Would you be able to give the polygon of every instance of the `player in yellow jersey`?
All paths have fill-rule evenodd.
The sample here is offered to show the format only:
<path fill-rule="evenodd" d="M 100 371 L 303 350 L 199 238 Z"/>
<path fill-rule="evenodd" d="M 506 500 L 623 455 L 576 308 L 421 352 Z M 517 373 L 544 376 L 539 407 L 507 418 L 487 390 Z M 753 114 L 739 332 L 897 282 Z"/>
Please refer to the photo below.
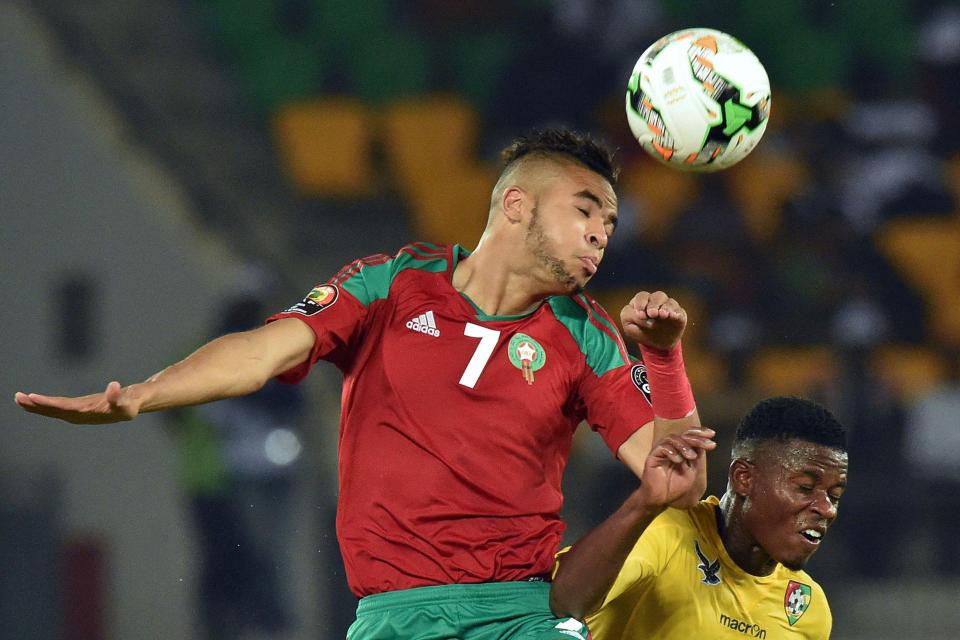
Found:
<path fill-rule="evenodd" d="M 822 588 L 802 569 L 834 521 L 847 478 L 846 431 L 824 407 L 800 398 L 775 397 L 759 402 L 742 420 L 735 437 L 726 493 L 719 500 L 712 496 L 686 511 L 665 506 L 692 484 L 696 469 L 714 445 L 709 431 L 691 431 L 662 440 L 647 458 L 639 487 L 616 513 L 559 556 L 551 597 L 551 606 L 557 615 L 585 617 L 595 640 L 634 639 L 686 640 L 694 638 L 828 639 L 833 618 Z"/>

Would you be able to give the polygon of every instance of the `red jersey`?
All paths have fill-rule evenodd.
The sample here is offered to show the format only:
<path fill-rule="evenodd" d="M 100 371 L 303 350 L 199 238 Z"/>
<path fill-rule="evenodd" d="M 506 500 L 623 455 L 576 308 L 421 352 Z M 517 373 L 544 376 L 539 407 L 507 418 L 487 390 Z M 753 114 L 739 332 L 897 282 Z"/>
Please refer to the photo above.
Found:
<path fill-rule="evenodd" d="M 584 295 L 550 297 L 529 315 L 489 317 L 451 286 L 455 264 L 468 255 L 462 248 L 418 243 L 404 247 L 395 257 L 380 255 L 353 262 L 290 309 L 269 319 L 297 317 L 313 328 L 317 340 L 307 361 L 279 376 L 282 381 L 299 382 L 319 358 L 332 362 L 344 373 L 339 440 L 339 486 L 337 533 L 351 590 L 360 597 L 374 593 L 432 585 L 521 580 L 550 571 L 563 534 L 561 480 L 577 425 L 586 418 L 614 453 L 635 430 L 654 419 L 638 366 L 631 362 L 615 325 L 598 304 Z"/>

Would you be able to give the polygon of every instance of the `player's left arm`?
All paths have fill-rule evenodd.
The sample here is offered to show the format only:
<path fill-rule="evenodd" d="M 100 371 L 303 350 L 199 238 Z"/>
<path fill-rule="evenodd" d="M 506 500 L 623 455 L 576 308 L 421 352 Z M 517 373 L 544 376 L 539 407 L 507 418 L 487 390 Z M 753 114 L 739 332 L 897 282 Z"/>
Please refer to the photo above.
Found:
<path fill-rule="evenodd" d="M 688 320 L 686 312 L 678 302 L 662 291 L 652 292 L 640 291 L 621 311 L 621 322 L 625 336 L 638 344 L 646 367 L 654 413 L 653 425 L 646 425 L 631 435 L 618 450 L 618 456 L 638 477 L 642 474 L 645 461 L 654 445 L 670 435 L 681 434 L 692 428 L 699 428 L 701 424 L 683 362 L 681 339 Z M 698 477 L 688 493 L 672 506 L 689 507 L 696 503 L 706 490 L 707 478 L 705 457 L 698 460 Z"/>

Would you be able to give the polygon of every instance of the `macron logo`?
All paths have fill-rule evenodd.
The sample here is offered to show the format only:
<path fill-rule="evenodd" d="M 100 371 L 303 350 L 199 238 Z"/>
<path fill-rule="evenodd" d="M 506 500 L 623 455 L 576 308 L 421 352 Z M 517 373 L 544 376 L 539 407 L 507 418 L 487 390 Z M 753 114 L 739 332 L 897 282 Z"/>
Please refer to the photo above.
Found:
<path fill-rule="evenodd" d="M 407 328 L 421 333 L 435 337 L 440 337 L 440 332 L 436 325 L 433 311 L 431 310 L 413 319 L 409 320 L 406 324 Z"/>

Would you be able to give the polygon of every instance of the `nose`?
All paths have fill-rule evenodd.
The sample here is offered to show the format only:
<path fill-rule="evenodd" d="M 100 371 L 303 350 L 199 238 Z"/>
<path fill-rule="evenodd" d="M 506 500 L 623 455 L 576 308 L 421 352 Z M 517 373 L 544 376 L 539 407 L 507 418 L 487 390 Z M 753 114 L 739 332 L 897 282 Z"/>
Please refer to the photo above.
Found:
<path fill-rule="evenodd" d="M 608 240 L 608 236 L 602 222 L 596 223 L 592 221 L 587 230 L 586 237 L 587 242 L 593 247 L 602 250 L 607 246 Z"/>
<path fill-rule="evenodd" d="M 837 516 L 837 505 L 826 492 L 820 492 L 814 499 L 811 505 L 812 510 L 822 518 L 832 522 Z"/>

